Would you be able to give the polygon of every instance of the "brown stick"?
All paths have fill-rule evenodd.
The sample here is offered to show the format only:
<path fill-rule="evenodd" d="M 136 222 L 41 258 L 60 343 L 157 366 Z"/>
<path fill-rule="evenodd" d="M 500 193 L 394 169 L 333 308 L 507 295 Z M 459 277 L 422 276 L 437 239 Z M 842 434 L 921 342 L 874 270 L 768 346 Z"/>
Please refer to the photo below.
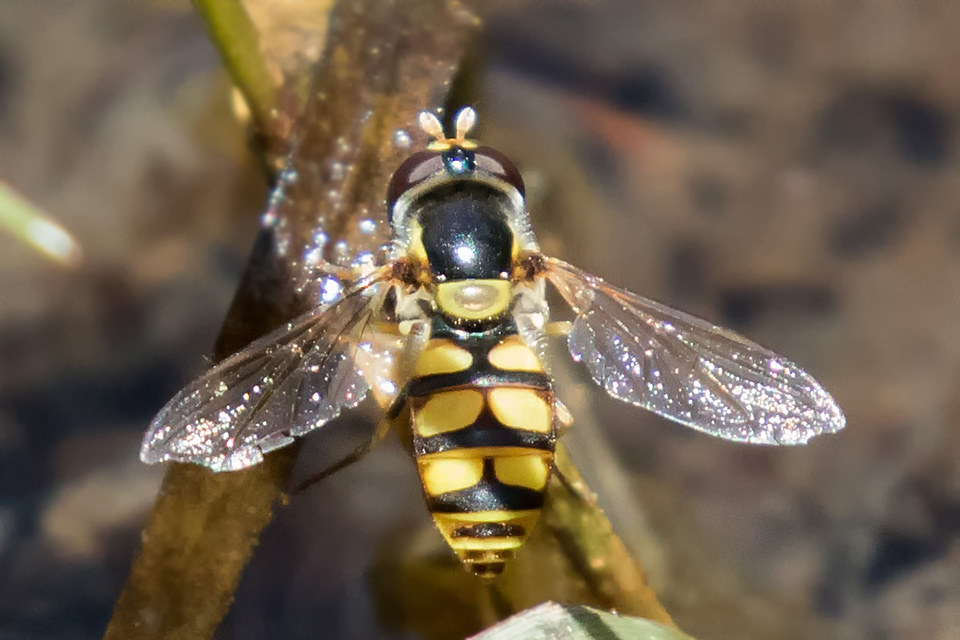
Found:
<path fill-rule="evenodd" d="M 284 185 L 284 197 L 275 211 L 283 223 L 283 249 L 276 229 L 267 229 L 261 234 L 217 343 L 216 354 L 220 359 L 311 304 L 296 289 L 312 276 L 295 259 L 314 244 L 314 232 L 324 229 L 333 242 L 339 239 L 352 240 L 358 218 L 379 210 L 388 177 L 408 151 L 394 144 L 393 131 L 407 129 L 416 143 L 416 113 L 444 97 L 468 38 L 479 24 L 463 5 L 437 0 L 390 2 L 381 0 L 343 0 L 334 7 L 322 62 L 298 130 L 289 166 L 306 178 Z M 262 465 L 241 472 L 217 474 L 189 465 L 172 465 L 142 535 L 143 544 L 105 634 L 106 640 L 153 639 L 204 640 L 211 637 L 228 609 L 243 570 L 290 473 L 296 450 L 295 446 L 270 454 Z M 345 166 L 345 177 L 332 176 L 324 169 L 334 160 Z M 335 203 L 322 199 L 333 190 L 339 193 Z"/>

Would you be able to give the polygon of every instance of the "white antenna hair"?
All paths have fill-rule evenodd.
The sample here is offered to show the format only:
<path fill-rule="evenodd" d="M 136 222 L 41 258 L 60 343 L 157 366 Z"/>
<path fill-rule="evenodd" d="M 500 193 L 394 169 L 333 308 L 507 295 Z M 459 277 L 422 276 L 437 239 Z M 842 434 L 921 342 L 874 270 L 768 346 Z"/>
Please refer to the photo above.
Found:
<path fill-rule="evenodd" d="M 441 121 L 433 112 L 423 111 L 419 113 L 419 127 L 428 135 L 439 141 L 444 139 L 445 135 Z"/>
<path fill-rule="evenodd" d="M 455 135 L 456 139 L 461 140 L 466 139 L 467 134 L 473 129 L 477 121 L 477 113 L 472 107 L 466 106 L 459 111 L 455 119 Z"/>

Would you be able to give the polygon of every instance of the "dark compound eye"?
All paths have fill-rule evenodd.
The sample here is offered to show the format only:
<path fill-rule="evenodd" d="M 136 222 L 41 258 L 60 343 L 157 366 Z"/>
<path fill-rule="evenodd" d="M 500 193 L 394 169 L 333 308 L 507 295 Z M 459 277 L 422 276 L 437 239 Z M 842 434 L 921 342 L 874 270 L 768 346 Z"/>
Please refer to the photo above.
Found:
<path fill-rule="evenodd" d="M 525 192 L 524 184 L 519 171 L 506 155 L 499 151 L 490 147 L 480 147 L 470 150 L 454 147 L 443 152 L 433 151 L 423 151 L 415 153 L 406 159 L 394 173 L 388 188 L 387 198 L 388 208 L 392 210 L 396 202 L 408 190 L 441 171 L 445 171 L 451 175 L 469 175 L 476 167 L 506 182 L 516 188 L 522 197 Z"/>
<path fill-rule="evenodd" d="M 413 154 L 404 161 L 394 173 L 389 184 L 387 196 L 388 206 L 391 210 L 397 200 L 408 190 L 443 169 L 443 161 L 439 152 L 431 151 L 422 151 Z"/>
<path fill-rule="evenodd" d="M 478 147 L 474 152 L 476 164 L 479 168 L 490 173 L 503 180 L 517 189 L 522 197 L 525 193 L 523 180 L 519 171 L 509 158 L 501 152 L 493 148 L 492 147 Z"/>

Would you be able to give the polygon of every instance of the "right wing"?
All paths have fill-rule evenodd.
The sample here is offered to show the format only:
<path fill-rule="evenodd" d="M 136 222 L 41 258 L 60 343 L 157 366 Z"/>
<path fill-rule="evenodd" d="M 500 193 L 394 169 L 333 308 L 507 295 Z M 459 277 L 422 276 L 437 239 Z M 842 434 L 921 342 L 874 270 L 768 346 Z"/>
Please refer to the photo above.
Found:
<path fill-rule="evenodd" d="M 370 387 L 357 361 L 381 363 L 373 376 L 375 380 L 386 377 L 386 368 L 405 347 L 401 335 L 386 339 L 375 335 L 370 325 L 390 284 L 391 268 L 384 267 L 364 278 L 329 307 L 305 314 L 226 358 L 174 396 L 153 419 L 142 444 L 141 460 L 148 463 L 174 461 L 200 464 L 217 471 L 242 469 L 262 462 L 263 453 L 289 444 L 294 438 L 327 423 L 343 410 L 360 404 Z"/>
<path fill-rule="evenodd" d="M 545 257 L 545 276 L 578 315 L 567 341 L 573 359 L 585 363 L 595 382 L 605 389 L 609 395 L 711 435 L 735 441 L 780 445 L 803 444 L 816 435 L 842 430 L 846 421 L 837 403 L 816 380 L 792 362 L 735 333 L 643 297 L 615 287 L 560 260 Z"/>

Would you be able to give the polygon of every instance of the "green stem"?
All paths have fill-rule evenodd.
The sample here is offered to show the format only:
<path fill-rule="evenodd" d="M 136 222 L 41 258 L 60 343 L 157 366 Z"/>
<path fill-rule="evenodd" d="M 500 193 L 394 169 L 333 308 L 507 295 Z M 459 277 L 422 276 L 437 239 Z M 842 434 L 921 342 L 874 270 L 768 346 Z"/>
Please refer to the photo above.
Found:
<path fill-rule="evenodd" d="M 40 252 L 45 256 L 64 266 L 75 267 L 81 262 L 82 254 L 79 244 L 66 229 L 25 198 L 4 183 L 0 181 L 0 231 L 6 231 L 18 240 Z"/>
<path fill-rule="evenodd" d="M 232 79 L 245 98 L 253 116 L 256 127 L 261 131 L 268 132 L 269 114 L 276 106 L 275 82 L 268 71 L 256 28 L 240 0 L 193 0 L 193 4 L 204 21 L 211 39 L 217 48 Z"/>

